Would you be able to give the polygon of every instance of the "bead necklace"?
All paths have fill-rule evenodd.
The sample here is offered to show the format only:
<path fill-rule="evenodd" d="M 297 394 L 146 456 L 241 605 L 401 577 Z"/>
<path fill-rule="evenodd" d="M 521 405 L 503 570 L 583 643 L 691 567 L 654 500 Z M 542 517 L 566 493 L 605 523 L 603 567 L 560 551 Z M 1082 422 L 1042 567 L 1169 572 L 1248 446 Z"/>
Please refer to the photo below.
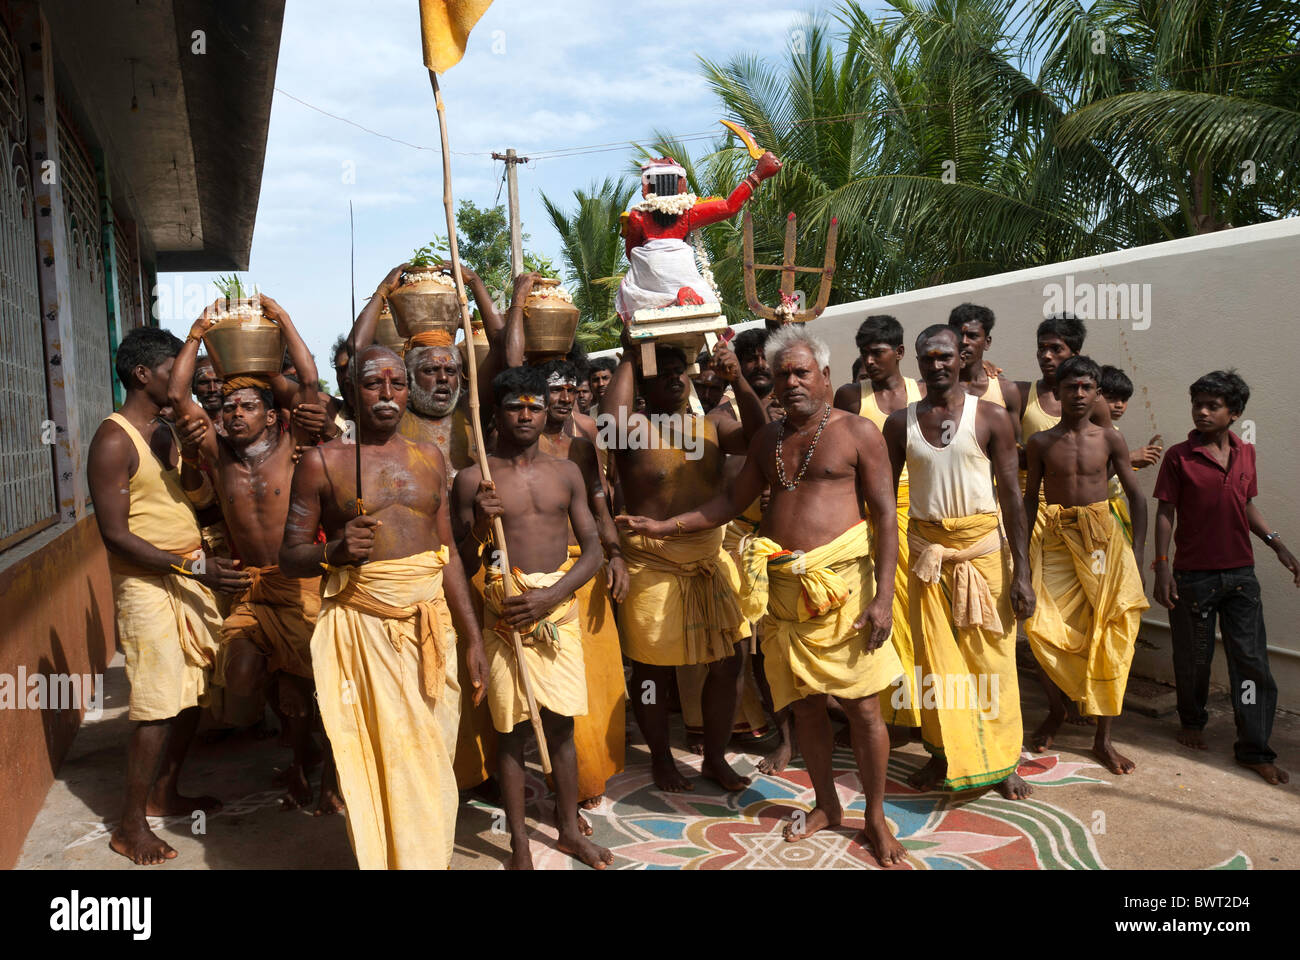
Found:
<path fill-rule="evenodd" d="M 782 446 L 788 421 L 783 422 L 776 444 L 776 471 L 778 481 L 783 488 L 789 491 L 794 490 L 805 475 L 824 428 L 829 418 L 831 410 L 831 405 L 826 403 L 824 414 L 809 446 L 804 455 L 801 467 L 793 482 L 788 481 L 785 473 L 782 456 Z"/>

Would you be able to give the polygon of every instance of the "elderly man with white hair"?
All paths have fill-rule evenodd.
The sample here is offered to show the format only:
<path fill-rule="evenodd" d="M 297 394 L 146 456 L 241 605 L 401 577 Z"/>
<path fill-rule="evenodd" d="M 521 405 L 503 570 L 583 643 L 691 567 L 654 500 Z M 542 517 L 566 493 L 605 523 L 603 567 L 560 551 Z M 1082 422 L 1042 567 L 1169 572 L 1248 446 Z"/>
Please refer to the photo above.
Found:
<path fill-rule="evenodd" d="M 396 432 L 414 442 L 432 444 L 440 450 L 447 464 L 448 491 L 456 473 L 473 463 L 475 450 L 471 425 L 461 401 L 464 386 L 461 355 L 451 335 L 441 330 L 420 332 L 407 341 L 403 352 L 409 392 L 408 405 Z M 351 336 L 358 351 L 374 342 L 377 322 L 385 300 L 399 285 L 407 265 L 403 264 L 390 271 L 356 319 Z M 490 339 L 498 335 L 504 327 L 484 283 L 475 272 L 462 265 L 462 275 L 481 313 Z M 494 371 L 484 370 L 489 380 Z"/>
<path fill-rule="evenodd" d="M 765 669 L 776 709 L 792 704 L 798 738 L 815 794 L 815 808 L 797 813 L 785 830 L 785 840 L 795 841 L 842 822 L 843 810 L 831 771 L 832 732 L 827 712 L 827 696 L 835 696 L 847 715 L 865 800 L 865 823 L 861 838 L 883 867 L 901 863 L 906 853 L 885 822 L 883 804 L 889 743 L 877 698 L 903 671 L 890 639 L 898 535 L 887 453 L 880 431 L 868 420 L 832 407 L 828 346 L 801 325 L 788 325 L 772 335 L 766 346 L 778 399 L 786 419 L 766 424 L 753 439 L 744 468 L 729 489 L 695 510 L 659 521 L 638 517 L 619 518 L 626 528 L 657 538 L 699 531 L 731 521 L 769 485 L 772 491 L 757 536 L 744 547 L 742 609 L 747 618 L 762 620 Z M 865 504 L 876 532 L 874 565 Z"/>

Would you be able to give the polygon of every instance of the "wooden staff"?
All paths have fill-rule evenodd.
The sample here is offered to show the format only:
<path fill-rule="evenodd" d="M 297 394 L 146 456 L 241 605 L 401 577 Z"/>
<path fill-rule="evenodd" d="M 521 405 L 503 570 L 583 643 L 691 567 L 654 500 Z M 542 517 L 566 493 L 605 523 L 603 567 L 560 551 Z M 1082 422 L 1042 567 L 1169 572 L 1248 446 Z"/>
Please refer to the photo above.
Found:
<path fill-rule="evenodd" d="M 353 400 L 356 490 L 356 506 L 358 517 L 365 514 L 362 488 L 361 445 L 359 406 L 360 402 L 359 387 L 359 366 L 355 338 L 349 336 L 349 347 L 351 357 L 349 364 L 353 393 Z M 352 200 L 349 201 L 351 277 L 351 302 L 353 322 L 355 324 L 356 311 L 355 306 L 355 235 Z"/>
<path fill-rule="evenodd" d="M 484 483 L 492 483 L 479 416 L 479 398 L 471 319 L 460 266 L 456 228 L 453 209 L 450 156 L 444 109 L 436 72 L 428 70 L 435 99 L 440 134 L 444 183 L 443 200 L 446 215 L 453 275 L 461 307 L 463 329 L 467 345 L 470 419 L 477 452 L 476 460 Z M 550 774 L 552 769 L 545 734 L 538 711 L 525 659 L 522 639 L 517 629 L 510 628 L 520 680 L 525 693 L 530 719 L 537 740 L 543 773 Z M 492 521 L 493 539 L 499 551 L 505 597 L 516 595 L 513 573 L 509 560 L 501 517 L 494 517 Z"/>

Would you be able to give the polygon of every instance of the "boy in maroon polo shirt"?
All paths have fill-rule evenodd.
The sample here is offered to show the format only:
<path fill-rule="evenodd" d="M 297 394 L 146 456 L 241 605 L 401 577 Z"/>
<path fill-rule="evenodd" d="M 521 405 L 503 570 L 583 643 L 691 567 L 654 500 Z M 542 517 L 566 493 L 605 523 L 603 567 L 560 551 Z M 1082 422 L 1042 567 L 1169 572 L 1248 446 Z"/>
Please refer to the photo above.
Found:
<path fill-rule="evenodd" d="M 1272 547 L 1300 588 L 1300 566 L 1252 501 L 1257 493 L 1255 449 L 1229 431 L 1249 400 L 1249 386 L 1233 371 L 1213 371 L 1190 385 L 1194 429 L 1185 441 L 1170 448 L 1161 467 L 1154 494 L 1159 503 L 1156 526 L 1155 599 L 1169 610 L 1180 726 L 1179 743 L 1206 750 L 1202 732 L 1209 718 L 1206 708 L 1217 618 L 1228 665 L 1237 739 L 1233 747 L 1236 759 L 1272 784 L 1287 783 L 1290 775 L 1275 764 L 1276 755 L 1268 745 L 1277 701 L 1277 688 L 1269 669 L 1259 584 L 1254 573 L 1250 532 Z M 1176 549 L 1172 573 L 1167 555 L 1172 531 Z"/>

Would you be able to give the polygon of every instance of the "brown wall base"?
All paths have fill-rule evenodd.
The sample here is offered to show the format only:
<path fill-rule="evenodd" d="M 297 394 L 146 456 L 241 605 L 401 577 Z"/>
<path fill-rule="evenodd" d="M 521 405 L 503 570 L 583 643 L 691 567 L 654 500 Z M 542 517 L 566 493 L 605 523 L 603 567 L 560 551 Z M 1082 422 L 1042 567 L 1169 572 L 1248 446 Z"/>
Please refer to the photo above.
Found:
<path fill-rule="evenodd" d="M 27 691 L 14 689 L 21 667 L 26 676 L 60 674 L 102 674 L 115 648 L 113 599 L 105 551 L 93 516 L 87 517 L 43 547 L 0 572 L 0 673 L 18 698 L 25 697 Z M 80 709 L 52 710 L 4 708 L 0 714 L 0 868 L 10 868 L 16 862 L 27 834 L 82 721 Z"/>

